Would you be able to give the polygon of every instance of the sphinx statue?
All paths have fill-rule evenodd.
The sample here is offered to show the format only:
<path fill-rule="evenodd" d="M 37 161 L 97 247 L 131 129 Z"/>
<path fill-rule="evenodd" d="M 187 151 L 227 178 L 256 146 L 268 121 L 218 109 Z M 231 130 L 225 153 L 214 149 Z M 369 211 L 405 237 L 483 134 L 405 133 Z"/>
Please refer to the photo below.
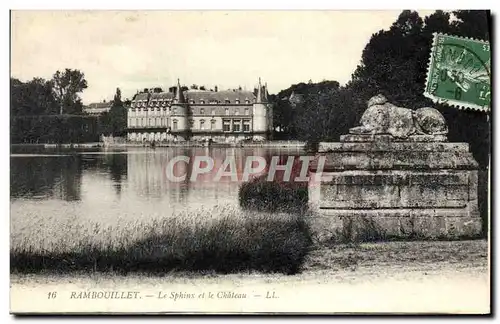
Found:
<path fill-rule="evenodd" d="M 360 119 L 360 125 L 349 130 L 350 134 L 362 134 L 366 135 L 387 134 L 391 135 L 396 138 L 404 139 L 412 135 L 446 135 L 448 132 L 446 121 L 443 116 L 436 108 L 425 107 L 414 110 L 390 104 L 384 96 L 380 94 L 369 99 L 367 103 L 368 107 Z"/>

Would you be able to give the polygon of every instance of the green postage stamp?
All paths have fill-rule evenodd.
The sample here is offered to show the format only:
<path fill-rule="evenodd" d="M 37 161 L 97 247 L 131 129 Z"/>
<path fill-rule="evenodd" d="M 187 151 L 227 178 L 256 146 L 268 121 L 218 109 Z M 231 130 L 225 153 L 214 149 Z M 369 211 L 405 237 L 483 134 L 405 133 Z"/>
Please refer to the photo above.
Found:
<path fill-rule="evenodd" d="M 424 95 L 437 103 L 444 103 L 462 108 L 469 108 L 489 112 L 491 100 L 491 61 L 490 46 L 489 42 L 473 39 L 437 33 L 435 32 L 430 58 Z"/>

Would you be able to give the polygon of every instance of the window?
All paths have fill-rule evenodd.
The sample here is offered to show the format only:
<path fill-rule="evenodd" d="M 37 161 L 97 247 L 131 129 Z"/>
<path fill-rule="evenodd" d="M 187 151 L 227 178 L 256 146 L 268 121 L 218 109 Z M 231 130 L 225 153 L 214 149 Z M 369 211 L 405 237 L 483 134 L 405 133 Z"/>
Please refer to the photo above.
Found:
<path fill-rule="evenodd" d="M 249 115 L 249 109 L 247 108 L 245 108 L 245 115 Z"/>
<path fill-rule="evenodd" d="M 211 113 L 213 117 L 215 114 L 215 109 L 212 109 Z"/>
<path fill-rule="evenodd" d="M 223 131 L 225 132 L 229 132 L 230 130 L 230 120 L 223 120 Z"/>
<path fill-rule="evenodd" d="M 237 98 L 235 101 L 236 104 L 239 104 L 240 102 L 239 98 L 238 100 Z"/>
<path fill-rule="evenodd" d="M 247 104 L 251 102 L 250 101 L 247 97 L 245 100 L 246 105 Z"/>
<path fill-rule="evenodd" d="M 172 114 L 175 114 L 173 115 L 177 114 L 177 109 L 178 108 L 174 107 L 172 109 Z"/>
<path fill-rule="evenodd" d="M 227 108 L 225 108 L 225 115 L 229 115 L 229 109 Z"/>
<path fill-rule="evenodd" d="M 200 108 L 200 114 L 203 115 L 204 115 L 205 111 L 204 112 L 204 108 Z"/>
<path fill-rule="evenodd" d="M 156 119 L 156 125 L 157 127 L 160 126 L 160 119 L 158 116 Z"/>
<path fill-rule="evenodd" d="M 177 130 L 178 128 L 178 124 L 177 120 L 173 120 L 173 130 Z"/>
<path fill-rule="evenodd" d="M 200 120 L 200 129 L 203 130 L 205 129 L 205 120 Z"/>
<path fill-rule="evenodd" d="M 211 129 L 214 130 L 216 126 L 216 120 L 212 119 L 211 122 Z"/>
<path fill-rule="evenodd" d="M 239 109 L 236 109 L 234 113 L 236 116 L 239 115 Z"/>
<path fill-rule="evenodd" d="M 229 104 L 230 102 L 230 100 L 226 98 L 225 101 L 226 104 Z"/>
<path fill-rule="evenodd" d="M 154 126 L 153 123 L 154 123 L 154 119 L 153 118 L 149 118 L 149 126 Z"/>
<path fill-rule="evenodd" d="M 234 120 L 233 123 L 233 131 L 236 132 L 240 132 L 241 130 L 241 121 L 239 120 Z"/>
<path fill-rule="evenodd" d="M 250 130 L 250 120 L 244 120 L 243 125 L 243 131 L 245 132 L 249 132 Z"/>
<path fill-rule="evenodd" d="M 203 104 L 205 103 L 205 100 L 204 99 L 200 99 L 200 103 Z"/>
<path fill-rule="evenodd" d="M 190 99 L 189 102 L 191 104 L 195 104 L 195 103 L 194 99 Z"/>
<path fill-rule="evenodd" d="M 146 126 L 146 118 L 142 118 L 142 121 L 141 126 L 144 126 L 142 127 Z"/>

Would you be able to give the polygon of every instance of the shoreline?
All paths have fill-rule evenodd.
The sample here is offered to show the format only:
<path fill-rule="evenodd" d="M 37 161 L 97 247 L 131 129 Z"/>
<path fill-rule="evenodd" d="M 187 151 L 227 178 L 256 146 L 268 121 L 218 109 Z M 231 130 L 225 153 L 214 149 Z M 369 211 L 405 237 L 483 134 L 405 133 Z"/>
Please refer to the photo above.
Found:
<path fill-rule="evenodd" d="M 85 143 L 64 143 L 60 144 L 42 143 L 26 143 L 10 144 L 10 148 L 27 148 L 31 147 L 36 148 L 54 149 L 89 148 L 117 148 L 140 147 L 156 148 L 157 147 L 216 147 L 218 148 L 223 147 L 233 148 L 237 147 L 246 148 L 258 147 L 267 148 L 284 148 L 301 149 L 305 148 L 306 143 L 299 141 L 267 141 L 269 142 L 253 143 L 213 143 L 209 145 L 207 143 L 199 142 L 160 143 L 156 143 L 154 146 L 149 143 L 136 143 L 132 142 L 122 143 L 105 143 L 101 142 Z"/>

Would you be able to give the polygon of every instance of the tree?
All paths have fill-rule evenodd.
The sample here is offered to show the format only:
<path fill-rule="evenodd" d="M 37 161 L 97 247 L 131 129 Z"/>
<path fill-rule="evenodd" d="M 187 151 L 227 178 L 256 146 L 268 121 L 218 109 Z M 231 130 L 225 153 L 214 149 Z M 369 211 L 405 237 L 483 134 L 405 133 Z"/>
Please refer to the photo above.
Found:
<path fill-rule="evenodd" d="M 10 106 L 11 116 L 41 115 L 48 114 L 54 114 L 57 110 L 57 105 L 53 93 L 53 82 L 40 78 L 35 78 L 28 82 L 24 83 L 17 79 L 11 78 L 10 90 L 11 94 Z"/>
<path fill-rule="evenodd" d="M 83 105 L 82 105 L 78 94 L 88 87 L 84 74 L 80 71 L 66 68 L 63 72 L 58 71 L 53 75 L 54 91 L 54 95 L 59 106 L 59 114 L 68 113 L 81 113 Z"/>
<path fill-rule="evenodd" d="M 107 130 L 114 136 L 122 136 L 127 127 L 127 111 L 121 99 L 121 90 L 117 87 L 114 97 L 112 105 L 109 112 L 109 117 L 108 121 L 110 126 Z"/>

